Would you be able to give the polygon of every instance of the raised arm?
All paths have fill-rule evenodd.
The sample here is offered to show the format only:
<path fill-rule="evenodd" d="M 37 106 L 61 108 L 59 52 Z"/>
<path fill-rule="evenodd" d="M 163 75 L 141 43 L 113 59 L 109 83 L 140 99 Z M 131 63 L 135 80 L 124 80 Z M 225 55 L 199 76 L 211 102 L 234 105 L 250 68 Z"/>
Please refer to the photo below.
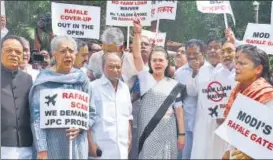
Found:
<path fill-rule="evenodd" d="M 134 25 L 134 30 L 133 47 L 133 54 L 135 66 L 137 71 L 139 72 L 143 70 L 144 64 L 141 54 L 141 35 L 142 27 L 140 23 L 140 20 L 138 19 L 136 19 L 133 21 Z"/>

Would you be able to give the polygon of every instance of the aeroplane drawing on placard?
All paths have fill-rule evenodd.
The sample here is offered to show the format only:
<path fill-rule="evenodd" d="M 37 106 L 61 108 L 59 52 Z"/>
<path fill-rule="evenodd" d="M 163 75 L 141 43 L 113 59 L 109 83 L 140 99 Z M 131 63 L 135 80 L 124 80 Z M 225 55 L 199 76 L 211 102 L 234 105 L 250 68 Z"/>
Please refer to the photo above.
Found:
<path fill-rule="evenodd" d="M 214 114 L 216 118 L 217 116 L 218 118 L 218 111 L 217 113 L 218 105 L 217 105 L 213 108 L 211 107 L 207 109 L 211 112 L 209 114 L 212 118 Z"/>
<path fill-rule="evenodd" d="M 49 106 L 50 103 L 53 103 L 51 104 L 55 106 L 56 101 L 55 100 L 56 96 L 57 98 L 57 94 L 54 94 L 54 95 L 50 97 L 49 95 L 44 98 L 48 100 L 47 102 L 44 102 Z"/>

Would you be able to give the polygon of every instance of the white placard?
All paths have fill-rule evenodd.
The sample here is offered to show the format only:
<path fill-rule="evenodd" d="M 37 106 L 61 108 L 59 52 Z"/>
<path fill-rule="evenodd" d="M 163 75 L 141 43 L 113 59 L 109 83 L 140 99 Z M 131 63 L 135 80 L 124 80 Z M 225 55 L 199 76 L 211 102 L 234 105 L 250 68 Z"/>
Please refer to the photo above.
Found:
<path fill-rule="evenodd" d="M 109 0 L 111 1 L 107 1 L 106 24 L 106 25 L 115 26 L 133 26 L 133 20 L 136 16 L 137 17 L 141 20 L 141 24 L 144 26 L 150 26 L 151 24 L 151 1 L 127 1 Z"/>
<path fill-rule="evenodd" d="M 260 24 L 248 23 L 244 37 L 244 43 L 249 44 L 255 45 L 256 46 L 263 50 L 268 54 L 273 54 L 273 26 L 269 24 Z"/>
<path fill-rule="evenodd" d="M 1 1 L 1 15 L 5 15 L 5 5 L 4 1 Z"/>
<path fill-rule="evenodd" d="M 86 130 L 88 129 L 89 115 L 89 94 L 77 90 L 71 89 L 45 89 L 40 91 L 40 128 L 68 128 L 72 127 L 79 128 Z"/>
<path fill-rule="evenodd" d="M 52 2 L 51 8 L 52 14 L 52 25 L 53 33 L 56 35 L 66 35 L 71 36 L 75 38 L 80 38 L 99 39 L 100 27 L 100 7 L 90 6 L 77 5 L 58 3 Z"/>
<path fill-rule="evenodd" d="M 229 1 L 218 1 L 212 0 L 210 1 L 196 1 L 198 11 L 203 12 L 201 13 L 206 13 L 221 14 L 225 13 L 227 14 L 231 14 L 234 24 L 235 24 L 235 18 Z"/>
<path fill-rule="evenodd" d="M 272 159 L 273 155 L 273 135 L 272 131 L 273 119 L 273 108 L 259 103 L 245 96 L 238 94 L 234 103 L 225 121 L 215 132 L 217 135 L 230 144 L 254 159 Z"/>
<path fill-rule="evenodd" d="M 205 110 L 209 116 L 213 119 L 217 119 L 225 117 L 223 116 L 226 104 L 231 93 L 236 84 L 236 82 L 224 77 L 222 78 L 217 78 L 217 80 L 212 81 L 203 83 L 200 85 L 201 89 L 200 97 L 202 105 L 205 107 Z"/>
<path fill-rule="evenodd" d="M 175 20 L 176 16 L 177 6 L 177 1 L 175 0 L 156 0 L 152 1 L 152 8 L 151 13 L 152 21 L 159 19 L 164 19 Z"/>
<path fill-rule="evenodd" d="M 142 30 L 142 36 L 146 36 L 149 40 L 152 45 L 153 41 L 155 45 L 158 46 L 162 46 L 164 47 L 165 45 L 166 33 L 161 33 L 155 34 L 157 33 L 146 30 Z"/>

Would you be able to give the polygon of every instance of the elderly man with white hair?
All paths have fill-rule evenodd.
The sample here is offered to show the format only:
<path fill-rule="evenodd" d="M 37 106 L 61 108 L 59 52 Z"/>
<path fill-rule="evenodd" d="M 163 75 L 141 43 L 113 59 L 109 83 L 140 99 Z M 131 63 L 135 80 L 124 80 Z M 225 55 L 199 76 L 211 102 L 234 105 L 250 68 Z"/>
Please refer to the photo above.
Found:
<path fill-rule="evenodd" d="M 134 64 L 133 57 L 132 53 L 124 52 L 124 45 L 123 47 L 124 40 L 124 36 L 122 32 L 119 28 L 111 27 L 105 30 L 102 35 L 102 48 L 103 50 L 92 54 L 89 60 L 88 67 L 88 71 L 93 73 L 94 79 L 97 79 L 101 77 L 103 73 L 102 62 L 102 55 L 105 53 L 116 52 L 122 59 L 122 75 L 121 79 L 127 84 L 129 84 L 129 81 L 131 77 L 137 74 Z"/>
<path fill-rule="evenodd" d="M 70 37 L 66 36 L 56 36 L 51 42 L 51 46 L 52 54 L 56 62 L 56 64 L 50 68 L 41 71 L 41 72 L 38 76 L 36 81 L 32 87 L 29 94 L 30 109 L 31 119 L 31 125 L 32 129 L 35 148 L 37 151 L 37 159 L 69 159 L 69 139 L 73 139 L 72 144 L 72 159 L 88 159 L 88 148 L 87 131 L 76 128 L 50 128 L 44 129 L 40 127 L 40 109 L 45 106 L 40 101 L 40 92 L 44 89 L 49 89 L 53 91 L 55 89 L 72 89 L 87 93 L 89 93 L 89 82 L 88 78 L 81 70 L 73 68 L 73 65 L 75 58 L 77 50 L 77 45 L 74 39 Z M 89 108 L 89 121 L 88 126 L 90 129 L 94 122 L 95 109 Z M 59 106 L 57 101 L 56 106 L 51 106 L 58 108 Z"/>

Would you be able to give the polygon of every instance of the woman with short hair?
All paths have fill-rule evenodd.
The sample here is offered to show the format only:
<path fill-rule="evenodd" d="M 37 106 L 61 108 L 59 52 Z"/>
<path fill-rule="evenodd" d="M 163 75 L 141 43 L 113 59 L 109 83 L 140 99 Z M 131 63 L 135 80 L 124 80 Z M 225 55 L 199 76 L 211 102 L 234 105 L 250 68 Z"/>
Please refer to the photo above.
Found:
<path fill-rule="evenodd" d="M 78 90 L 83 92 L 88 93 L 89 82 L 88 78 L 81 70 L 73 68 L 74 59 L 76 55 L 77 45 L 74 39 L 70 37 L 66 36 L 60 36 L 54 38 L 51 43 L 52 54 L 56 62 L 56 64 L 50 68 L 41 71 L 31 89 L 29 96 L 31 116 L 31 123 L 35 148 L 37 151 L 37 159 L 68 159 L 70 154 L 69 150 L 69 140 L 73 138 L 72 145 L 72 159 L 88 159 L 88 148 L 87 131 L 76 128 L 52 128 L 42 129 L 40 126 L 40 107 L 42 107 L 40 100 L 40 92 L 45 89 L 71 89 Z M 91 127 L 94 122 L 91 115 L 89 117 L 89 127 Z M 90 113 L 95 110 L 89 109 Z"/>

